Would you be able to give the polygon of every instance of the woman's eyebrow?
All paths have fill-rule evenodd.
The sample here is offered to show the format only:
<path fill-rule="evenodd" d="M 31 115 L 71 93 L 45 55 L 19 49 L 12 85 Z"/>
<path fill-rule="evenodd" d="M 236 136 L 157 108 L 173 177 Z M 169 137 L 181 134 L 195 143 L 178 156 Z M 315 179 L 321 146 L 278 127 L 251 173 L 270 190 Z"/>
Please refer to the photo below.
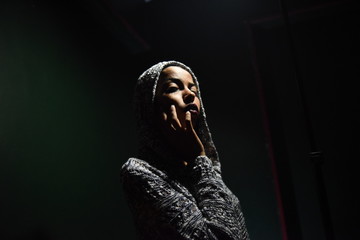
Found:
<path fill-rule="evenodd" d="M 166 83 L 171 82 L 173 82 L 179 85 L 179 84 L 182 85 L 183 85 L 183 83 L 180 79 L 174 78 L 167 78 L 166 81 Z M 189 87 L 197 86 L 194 84 L 196 83 L 191 82 L 187 84 L 189 85 Z"/>
<path fill-rule="evenodd" d="M 193 82 L 189 83 L 189 86 L 190 88 L 195 86 L 197 89 L 197 85 L 196 87 L 195 83 L 191 83 Z"/>
<path fill-rule="evenodd" d="M 182 85 L 183 84 L 181 80 L 176 78 L 167 78 L 166 81 L 166 83 L 173 82 L 177 84 L 181 84 Z"/>

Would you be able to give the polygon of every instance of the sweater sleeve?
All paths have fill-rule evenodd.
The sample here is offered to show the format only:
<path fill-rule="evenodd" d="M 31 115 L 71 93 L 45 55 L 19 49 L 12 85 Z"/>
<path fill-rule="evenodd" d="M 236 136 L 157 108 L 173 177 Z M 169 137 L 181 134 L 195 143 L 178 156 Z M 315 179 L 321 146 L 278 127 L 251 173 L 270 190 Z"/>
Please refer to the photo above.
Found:
<path fill-rule="evenodd" d="M 207 156 L 200 156 L 195 159 L 193 166 L 190 169 L 190 175 L 193 182 L 191 191 L 197 202 L 198 207 L 207 221 L 209 226 L 216 235 L 221 236 L 221 239 L 250 239 L 245 224 L 245 222 L 238 198 L 229 190 L 223 181 L 219 172 L 214 170 L 212 166 L 212 162 Z"/>
<path fill-rule="evenodd" d="M 208 158 L 198 156 L 190 170 L 193 183 L 192 195 L 188 194 L 182 190 L 180 186 L 176 184 L 164 174 L 160 174 L 158 170 L 150 168 L 138 161 L 130 159 L 124 166 L 122 170 L 122 178 L 124 190 L 135 218 L 135 223 L 142 239 L 219 239 L 223 240 L 228 239 L 248 239 L 248 235 L 245 227 L 244 221 L 237 198 L 229 191 L 221 179 L 221 176 L 214 171 L 212 167 L 211 162 Z"/>

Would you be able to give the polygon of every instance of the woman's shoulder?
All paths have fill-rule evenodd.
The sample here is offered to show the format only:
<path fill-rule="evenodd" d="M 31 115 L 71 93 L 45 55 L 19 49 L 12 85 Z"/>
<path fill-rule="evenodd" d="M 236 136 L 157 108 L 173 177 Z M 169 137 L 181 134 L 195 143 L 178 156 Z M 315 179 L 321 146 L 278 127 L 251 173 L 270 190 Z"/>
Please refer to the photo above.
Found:
<path fill-rule="evenodd" d="M 130 171 L 132 170 L 139 169 L 139 170 L 143 168 L 149 168 L 151 167 L 150 164 L 143 160 L 138 158 L 132 157 L 131 157 L 123 164 L 122 169 Z"/>
<path fill-rule="evenodd" d="M 132 157 L 127 160 L 123 165 L 121 169 L 121 174 L 123 177 L 126 176 L 153 176 L 164 177 L 166 174 L 158 169 L 151 165 L 146 161 L 138 158 Z"/>
<path fill-rule="evenodd" d="M 143 160 L 138 158 L 132 157 L 133 158 L 129 158 L 123 165 L 121 169 L 121 173 L 123 174 L 126 173 L 141 172 L 145 172 L 149 171 L 152 167 L 149 163 Z"/>

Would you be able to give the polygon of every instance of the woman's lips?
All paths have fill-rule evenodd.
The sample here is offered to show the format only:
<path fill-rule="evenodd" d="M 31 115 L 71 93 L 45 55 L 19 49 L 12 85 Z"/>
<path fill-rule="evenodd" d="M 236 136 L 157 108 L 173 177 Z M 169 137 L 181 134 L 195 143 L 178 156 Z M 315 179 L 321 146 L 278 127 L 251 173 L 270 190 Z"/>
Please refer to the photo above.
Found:
<path fill-rule="evenodd" d="M 196 104 L 190 104 L 186 106 L 185 111 L 188 111 L 192 114 L 198 115 L 199 113 L 199 112 L 198 108 Z"/>
<path fill-rule="evenodd" d="M 188 111 L 192 114 L 198 115 L 198 111 L 193 109 L 192 109 Z"/>

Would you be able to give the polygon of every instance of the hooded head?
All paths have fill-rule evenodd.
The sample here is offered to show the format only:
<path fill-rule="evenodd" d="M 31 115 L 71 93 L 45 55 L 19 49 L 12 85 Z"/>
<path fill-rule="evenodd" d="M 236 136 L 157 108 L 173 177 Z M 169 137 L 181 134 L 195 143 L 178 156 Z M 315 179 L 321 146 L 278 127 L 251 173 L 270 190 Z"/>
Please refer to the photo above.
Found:
<path fill-rule="evenodd" d="M 172 66 L 177 66 L 189 72 L 197 88 L 197 92 L 200 103 L 200 112 L 198 117 L 196 130 L 199 137 L 204 146 L 206 154 L 212 161 L 215 169 L 220 172 L 220 165 L 217 152 L 210 133 L 206 120 L 206 116 L 198 82 L 196 77 L 190 68 L 180 62 L 174 61 L 168 61 L 164 62 L 161 62 L 151 67 L 140 76 L 137 82 L 135 90 L 135 108 L 137 121 L 139 144 L 139 151 L 140 157 L 147 158 L 154 153 L 163 160 L 171 161 L 177 158 L 169 149 L 166 144 L 156 126 L 155 96 L 158 82 L 162 71 L 166 68 Z"/>

